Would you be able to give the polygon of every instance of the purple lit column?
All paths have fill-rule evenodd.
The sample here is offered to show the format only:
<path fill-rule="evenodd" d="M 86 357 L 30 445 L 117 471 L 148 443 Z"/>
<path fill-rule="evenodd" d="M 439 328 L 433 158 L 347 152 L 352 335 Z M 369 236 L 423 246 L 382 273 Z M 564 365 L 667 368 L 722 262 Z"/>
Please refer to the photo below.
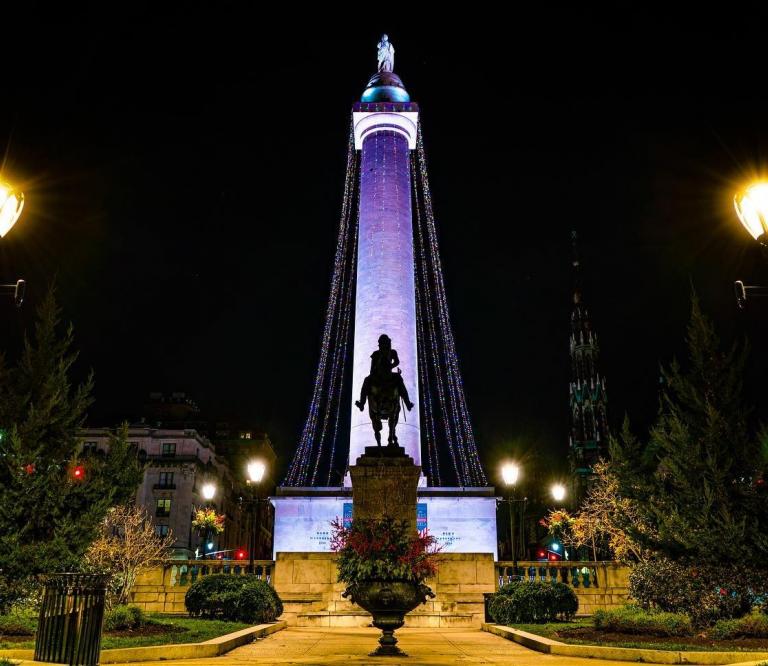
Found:
<path fill-rule="evenodd" d="M 420 466 L 420 441 L 414 269 L 409 140 L 401 129 L 393 129 L 392 114 L 381 114 L 381 119 L 368 117 L 362 145 L 360 176 L 360 208 L 354 343 L 353 402 L 358 398 L 365 377 L 369 374 L 371 353 L 378 348 L 378 337 L 385 332 L 391 339 L 393 348 L 399 353 L 402 376 L 411 400 L 416 406 L 412 412 L 402 411 L 396 432 L 400 444 L 416 464 Z M 367 446 L 376 445 L 367 408 L 362 414 L 353 404 L 349 462 L 352 466 Z M 386 445 L 388 429 L 385 422 L 381 442 Z"/>

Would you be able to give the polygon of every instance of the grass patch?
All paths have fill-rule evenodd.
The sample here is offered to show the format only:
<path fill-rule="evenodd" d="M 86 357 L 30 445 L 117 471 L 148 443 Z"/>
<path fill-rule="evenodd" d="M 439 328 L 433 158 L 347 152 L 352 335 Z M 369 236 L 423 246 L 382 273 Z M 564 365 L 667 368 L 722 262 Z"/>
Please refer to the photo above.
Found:
<path fill-rule="evenodd" d="M 579 618 L 569 622 L 556 622 L 541 624 L 513 624 L 509 627 L 572 645 L 592 645 L 616 647 L 666 650 L 673 651 L 768 651 L 768 640 L 743 638 L 734 640 L 717 640 L 705 635 L 686 637 L 665 637 L 649 636 L 645 637 L 596 631 L 592 618 Z"/>
<path fill-rule="evenodd" d="M 150 621 L 145 632 L 140 629 L 133 631 L 106 632 L 102 638 L 102 649 L 109 649 L 152 646 L 179 643 L 195 643 L 205 641 L 252 626 L 247 623 L 163 615 L 151 613 L 146 615 Z M 14 636 L 0 635 L 0 649 L 34 649 L 34 636 Z"/>

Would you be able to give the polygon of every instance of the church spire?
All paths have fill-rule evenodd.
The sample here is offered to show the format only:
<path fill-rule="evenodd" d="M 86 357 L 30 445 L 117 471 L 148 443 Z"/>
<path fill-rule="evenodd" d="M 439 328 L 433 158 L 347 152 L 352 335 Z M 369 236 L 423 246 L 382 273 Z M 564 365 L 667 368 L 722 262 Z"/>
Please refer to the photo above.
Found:
<path fill-rule="evenodd" d="M 604 378 L 598 372 L 599 347 L 583 297 L 582 270 L 578 249 L 578 235 L 574 230 L 571 235 L 573 276 L 573 302 L 571 314 L 570 352 L 571 366 L 571 378 L 569 390 L 570 410 L 570 457 L 577 493 L 583 492 L 592 474 L 592 465 L 607 454 L 608 432 L 606 413 L 607 397 Z"/>

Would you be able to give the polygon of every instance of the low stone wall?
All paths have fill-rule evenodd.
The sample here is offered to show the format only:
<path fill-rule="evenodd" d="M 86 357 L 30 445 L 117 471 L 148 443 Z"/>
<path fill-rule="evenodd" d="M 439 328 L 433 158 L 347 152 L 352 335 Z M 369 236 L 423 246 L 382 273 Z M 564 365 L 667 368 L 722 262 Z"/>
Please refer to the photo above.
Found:
<path fill-rule="evenodd" d="M 346 584 L 336 582 L 337 574 L 334 555 L 330 553 L 277 553 L 273 582 L 275 589 L 283 601 L 285 611 L 281 619 L 298 626 L 369 626 L 370 614 L 341 596 Z M 484 593 L 494 592 L 496 588 L 493 555 L 485 554 L 441 554 L 437 578 L 426 581 L 436 594 L 436 598 L 428 601 L 406 617 L 406 626 L 416 627 L 479 626 L 484 620 Z"/>

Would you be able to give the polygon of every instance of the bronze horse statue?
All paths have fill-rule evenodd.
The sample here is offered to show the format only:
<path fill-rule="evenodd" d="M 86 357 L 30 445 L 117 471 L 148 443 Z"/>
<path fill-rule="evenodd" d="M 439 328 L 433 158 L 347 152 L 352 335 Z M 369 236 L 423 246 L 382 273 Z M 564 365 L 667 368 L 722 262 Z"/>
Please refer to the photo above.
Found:
<path fill-rule="evenodd" d="M 388 446 L 397 446 L 398 442 L 395 430 L 398 422 L 401 409 L 400 403 L 401 399 L 409 411 L 413 408 L 413 404 L 410 400 L 399 370 L 395 373 L 391 371 L 399 365 L 399 358 L 396 351 L 391 346 L 391 341 L 387 335 L 381 335 L 379 339 L 379 349 L 371 354 L 371 370 L 369 375 L 364 381 L 361 393 L 360 400 L 354 403 L 362 412 L 367 399 L 369 412 L 377 445 L 381 447 L 381 432 L 383 428 L 382 420 L 387 420 L 389 429 L 388 440 Z"/>

